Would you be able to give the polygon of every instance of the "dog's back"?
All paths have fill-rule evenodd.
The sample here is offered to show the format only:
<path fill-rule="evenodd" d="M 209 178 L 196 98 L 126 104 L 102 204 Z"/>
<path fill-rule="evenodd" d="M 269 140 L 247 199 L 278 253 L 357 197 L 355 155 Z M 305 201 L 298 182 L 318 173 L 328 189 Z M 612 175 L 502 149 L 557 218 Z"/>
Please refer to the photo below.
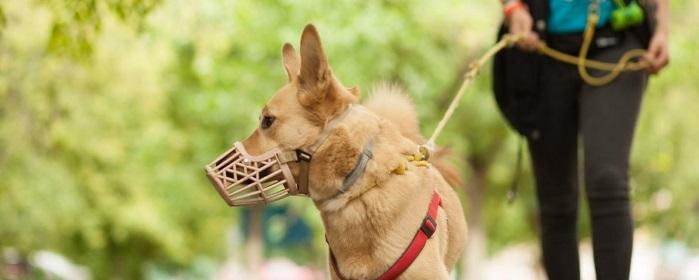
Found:
<path fill-rule="evenodd" d="M 399 130 L 403 136 L 419 144 L 424 144 L 426 141 L 420 132 L 419 121 L 416 110 L 413 102 L 400 86 L 388 83 L 384 83 L 375 87 L 366 101 L 362 104 L 376 114 L 392 122 Z M 444 148 L 437 148 L 431 157 L 430 161 L 452 187 L 456 187 L 460 185 L 462 181 L 461 175 L 456 167 L 449 162 L 448 158 L 450 154 L 449 150 Z"/>

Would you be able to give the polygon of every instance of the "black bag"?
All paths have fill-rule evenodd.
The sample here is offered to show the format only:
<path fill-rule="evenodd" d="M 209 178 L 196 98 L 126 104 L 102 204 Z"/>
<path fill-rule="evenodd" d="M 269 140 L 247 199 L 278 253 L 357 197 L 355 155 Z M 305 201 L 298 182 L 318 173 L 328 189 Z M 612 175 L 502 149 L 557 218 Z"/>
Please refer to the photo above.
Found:
<path fill-rule="evenodd" d="M 535 136 L 538 119 L 541 115 L 540 111 L 541 106 L 539 90 L 540 86 L 539 72 L 542 62 L 542 56 L 534 52 L 527 52 L 515 47 L 504 49 L 496 55 L 493 62 L 493 76 L 492 83 L 495 99 L 500 111 L 511 127 L 523 136 L 528 137 Z M 534 30 L 539 34 L 540 38 L 545 39 L 545 20 L 548 16 L 548 0 L 524 0 L 523 2 L 529 6 L 534 22 Z M 504 23 L 500 26 L 497 36 L 498 41 L 508 32 L 508 27 Z"/>
<path fill-rule="evenodd" d="M 537 138 L 537 131 L 538 121 L 542 116 L 542 105 L 540 93 L 541 80 L 540 73 L 544 57 L 534 52 L 529 52 L 513 47 L 501 51 L 494 57 L 492 86 L 496 102 L 500 111 L 510 126 L 523 136 L 529 138 Z M 540 39 L 550 41 L 546 39 L 555 40 L 563 45 L 571 46 L 571 42 L 552 36 L 548 37 L 546 33 L 546 23 L 549 13 L 548 0 L 523 0 L 528 6 L 534 22 L 533 27 L 534 31 L 538 33 Z M 642 25 L 631 28 L 630 32 L 639 38 L 645 47 L 647 46 L 653 33 L 655 25 L 655 6 L 642 2 L 642 6 L 646 14 L 646 20 Z M 508 28 L 503 24 L 499 29 L 497 36 L 499 41 L 508 32 Z M 570 53 L 576 51 L 568 47 L 559 46 L 562 51 Z M 599 36 L 610 36 L 601 31 Z M 576 48 L 581 43 L 574 43 Z"/>
<path fill-rule="evenodd" d="M 494 58 L 493 65 L 493 76 L 492 83 L 495 99 L 500 111 L 503 115 L 511 127 L 523 136 L 528 137 L 532 136 L 536 129 L 541 107 L 540 94 L 539 90 L 540 86 L 539 73 L 542 61 L 542 56 L 534 52 L 527 52 L 515 47 L 511 47 L 500 51 Z M 498 33 L 498 40 L 507 33 L 507 27 L 501 27 Z"/>

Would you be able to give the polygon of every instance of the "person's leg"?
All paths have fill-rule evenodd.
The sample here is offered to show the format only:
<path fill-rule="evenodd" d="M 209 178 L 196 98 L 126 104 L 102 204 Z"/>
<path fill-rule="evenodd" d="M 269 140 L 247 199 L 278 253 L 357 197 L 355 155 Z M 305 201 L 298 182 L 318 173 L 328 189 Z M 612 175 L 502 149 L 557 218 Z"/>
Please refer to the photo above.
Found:
<path fill-rule="evenodd" d="M 529 148 L 536 180 L 536 185 L 540 222 L 540 234 L 544 266 L 549 279 L 579 279 L 577 219 L 578 199 L 577 172 L 578 102 L 580 85 L 573 67 L 547 59 L 541 77 L 544 82 L 541 99 L 543 114 L 540 119 L 538 137 L 529 140 Z"/>
<path fill-rule="evenodd" d="M 580 113 L 581 131 L 584 150 L 584 162 L 586 190 L 592 222 L 592 230 L 594 257 L 596 273 L 599 280 L 616 279 L 628 279 L 630 267 L 633 239 L 633 224 L 630 205 L 628 175 L 629 155 L 635 126 L 647 77 L 644 72 L 629 72 L 621 75 L 609 84 L 598 87 L 584 85 L 580 101 Z M 639 43 L 628 36 L 623 46 L 601 52 L 592 58 L 607 61 L 616 61 L 626 49 L 641 47 Z"/>

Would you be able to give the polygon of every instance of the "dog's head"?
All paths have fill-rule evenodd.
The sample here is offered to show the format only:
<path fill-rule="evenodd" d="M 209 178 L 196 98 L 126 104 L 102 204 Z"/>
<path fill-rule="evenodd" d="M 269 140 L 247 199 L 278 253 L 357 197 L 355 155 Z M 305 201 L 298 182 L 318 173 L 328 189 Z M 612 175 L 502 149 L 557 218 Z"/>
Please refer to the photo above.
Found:
<path fill-rule="evenodd" d="M 301 38 L 300 56 L 290 43 L 284 44 L 282 50 L 283 63 L 289 81 L 265 104 L 259 117 L 259 124 L 251 135 L 206 167 L 207 174 L 219 192 L 230 205 L 251 205 L 270 202 L 291 194 L 313 192 L 305 189 L 309 184 L 295 184 L 308 176 L 301 174 L 304 178 L 299 178 L 300 173 L 299 157 L 305 158 L 307 163 L 310 156 L 298 153 L 334 137 L 326 137 L 329 130 L 326 126 L 330 121 L 346 111 L 349 105 L 357 101 L 359 94 L 357 88 L 347 89 L 334 76 L 323 51 L 318 33 L 313 25 L 306 25 Z M 319 194 L 324 192 L 318 189 Z"/>
<path fill-rule="evenodd" d="M 324 126 L 328 121 L 342 112 L 348 104 L 356 102 L 359 94 L 357 88 L 347 89 L 335 78 L 322 48 L 319 35 L 314 26 L 309 24 L 305 28 L 301 37 L 300 56 L 289 42 L 284 44 L 282 50 L 283 64 L 289 81 L 266 103 L 259 117 L 260 123 L 256 129 L 243 143 L 250 154 L 254 155 L 263 153 L 277 147 L 283 150 L 294 150 L 315 142 Z"/>

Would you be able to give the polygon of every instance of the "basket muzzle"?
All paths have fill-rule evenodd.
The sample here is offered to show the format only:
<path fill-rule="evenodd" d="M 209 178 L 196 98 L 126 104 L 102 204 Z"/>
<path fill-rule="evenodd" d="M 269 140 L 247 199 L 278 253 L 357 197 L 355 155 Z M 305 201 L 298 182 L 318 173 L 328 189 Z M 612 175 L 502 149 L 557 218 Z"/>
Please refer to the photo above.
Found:
<path fill-rule="evenodd" d="M 207 176 L 213 184 L 215 188 L 229 206 L 250 206 L 270 203 L 291 195 L 309 196 L 309 184 L 310 164 L 315 152 L 327 139 L 331 131 L 352 111 L 352 106 L 348 105 L 347 109 L 342 113 L 327 123 L 314 143 L 307 147 L 284 151 L 278 148 L 273 149 L 259 155 L 253 156 L 248 153 L 241 142 L 236 142 L 231 149 L 227 151 L 211 163 L 205 166 L 205 171 Z M 289 162 L 296 162 L 298 166 L 298 183 L 294 178 L 289 167 Z M 365 166 L 367 158 L 358 161 Z M 351 179 L 356 179 L 357 176 L 350 176 Z"/>
<path fill-rule="evenodd" d="M 205 167 L 206 174 L 218 192 L 229 206 L 247 206 L 265 204 L 284 198 L 290 195 L 306 194 L 300 192 L 288 165 L 288 162 L 299 161 L 298 151 L 281 151 L 278 147 L 259 155 L 253 156 L 248 153 L 242 143 L 236 142 L 232 148 L 224 153 L 214 161 Z"/>

